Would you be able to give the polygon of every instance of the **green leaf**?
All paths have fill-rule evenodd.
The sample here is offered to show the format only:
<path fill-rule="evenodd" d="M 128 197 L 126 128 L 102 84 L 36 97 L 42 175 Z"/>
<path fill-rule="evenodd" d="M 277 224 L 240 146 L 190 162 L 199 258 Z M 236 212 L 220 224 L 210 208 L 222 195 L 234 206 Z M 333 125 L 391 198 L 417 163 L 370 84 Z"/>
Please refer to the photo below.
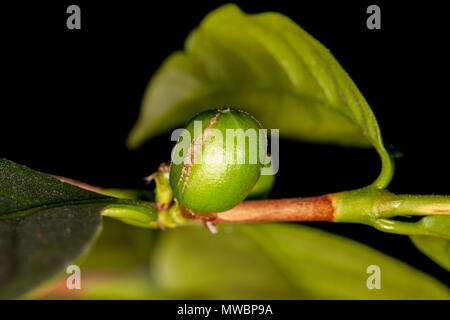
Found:
<path fill-rule="evenodd" d="M 162 292 L 155 292 L 149 280 L 149 256 L 159 231 L 134 227 L 112 219 L 104 219 L 102 233 L 95 242 L 81 265 L 82 271 L 82 290 L 70 290 L 65 287 L 65 277 L 40 287 L 26 295 L 25 299 L 162 299 L 166 298 Z"/>
<path fill-rule="evenodd" d="M 368 104 L 354 83 L 326 48 L 288 18 L 278 13 L 244 14 L 236 5 L 225 5 L 210 13 L 195 30 L 188 35 L 183 52 L 176 52 L 167 58 L 151 80 L 144 97 L 139 118 L 128 139 L 128 146 L 135 147 L 148 138 L 185 123 L 190 117 L 203 110 L 227 106 L 248 110 L 268 128 L 278 128 L 282 136 L 320 143 L 331 143 L 349 146 L 374 146 L 382 158 L 383 170 L 375 185 L 380 188 L 386 187 L 392 176 L 392 160 L 384 148 L 377 122 Z"/>
<path fill-rule="evenodd" d="M 30 293 L 25 296 L 26 299 L 77 300 L 150 300 L 173 299 L 182 300 L 182 296 L 169 295 L 164 292 L 156 291 L 152 287 L 148 280 L 148 268 L 145 270 L 140 270 L 132 269 L 119 271 L 106 269 L 100 270 L 92 270 L 83 268 L 83 273 L 82 290 L 69 290 L 64 287 L 65 283 L 61 282 L 41 288 Z"/>
<path fill-rule="evenodd" d="M 95 239 L 101 229 L 101 212 L 106 208 L 126 205 L 140 209 L 146 207 L 150 215 L 149 205 L 140 202 L 111 198 L 79 188 L 6 160 L 0 158 L 0 298 L 13 298 L 17 297 L 63 270 L 68 264 L 87 251 L 91 242 Z"/>
<path fill-rule="evenodd" d="M 267 198 L 267 197 L 272 189 L 275 182 L 275 175 L 261 175 L 253 188 L 246 198 L 246 200 L 250 200 L 263 199 Z"/>
<path fill-rule="evenodd" d="M 450 215 L 430 215 L 424 217 L 418 222 L 422 228 L 434 234 L 439 237 L 445 238 L 450 241 Z"/>
<path fill-rule="evenodd" d="M 258 180 L 249 194 L 247 195 L 246 200 L 253 200 L 264 199 L 268 197 L 272 189 L 275 182 L 275 174 L 273 170 L 271 175 L 261 175 Z M 271 162 L 269 162 L 263 167 L 267 168 L 271 168 Z"/>
<path fill-rule="evenodd" d="M 450 241 L 445 239 L 428 236 L 410 236 L 411 240 L 418 249 L 438 264 L 449 271 L 450 271 Z"/>
<path fill-rule="evenodd" d="M 149 257 L 150 253 L 156 241 L 159 230 L 151 230 L 128 225 L 116 220 L 110 219 L 106 219 L 103 223 L 103 230 L 100 236 L 91 249 L 87 257 L 83 262 L 83 269 L 98 270 L 105 270 L 126 271 L 143 268 L 148 271 Z"/>
<path fill-rule="evenodd" d="M 433 278 L 405 264 L 357 242 L 301 225 L 285 224 L 261 224 L 257 225 L 221 226 L 219 235 L 213 235 L 194 227 L 164 233 L 155 251 L 152 277 L 162 288 L 176 292 L 183 292 L 184 298 L 235 299 L 418 299 L 449 299 L 450 295 L 448 288 Z M 369 290 L 366 285 L 369 274 L 365 272 L 370 265 L 380 266 L 381 275 L 381 289 Z"/>
<path fill-rule="evenodd" d="M 103 189 L 101 190 L 101 194 L 112 197 L 123 199 L 129 199 L 147 201 L 153 202 L 155 201 L 154 192 L 153 190 L 147 189 L 126 189 L 110 188 L 106 188 L 108 189 Z"/>
<path fill-rule="evenodd" d="M 428 236 L 420 236 L 416 235 L 410 236 L 411 240 L 418 249 L 442 267 L 450 271 L 450 216 L 427 216 L 420 220 L 422 226 L 428 230 L 441 236 L 443 238 Z"/>

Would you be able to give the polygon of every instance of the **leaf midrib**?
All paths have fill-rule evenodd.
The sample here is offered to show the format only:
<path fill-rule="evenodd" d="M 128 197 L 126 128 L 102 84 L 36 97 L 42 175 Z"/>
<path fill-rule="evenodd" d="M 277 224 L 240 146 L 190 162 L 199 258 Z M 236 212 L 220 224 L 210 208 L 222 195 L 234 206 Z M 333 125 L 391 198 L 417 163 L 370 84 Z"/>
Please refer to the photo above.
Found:
<path fill-rule="evenodd" d="M 0 222 L 9 220 L 11 219 L 25 217 L 42 211 L 54 209 L 62 207 L 86 206 L 93 205 L 99 205 L 122 204 L 136 204 L 136 201 L 132 200 L 125 199 L 105 198 L 103 199 L 92 199 L 69 201 L 64 201 L 44 204 L 28 208 L 24 210 L 18 210 L 4 214 L 0 216 Z"/>

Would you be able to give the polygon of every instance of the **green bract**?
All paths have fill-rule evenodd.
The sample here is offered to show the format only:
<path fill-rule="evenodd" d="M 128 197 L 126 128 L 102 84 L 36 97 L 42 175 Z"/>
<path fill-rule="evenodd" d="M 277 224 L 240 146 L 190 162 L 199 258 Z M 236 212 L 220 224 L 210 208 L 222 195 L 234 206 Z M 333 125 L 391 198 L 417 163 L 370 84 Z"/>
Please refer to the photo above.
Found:
<path fill-rule="evenodd" d="M 265 153 L 267 145 L 266 136 L 259 122 L 246 111 L 227 109 L 206 111 L 199 114 L 190 121 L 178 141 L 173 154 L 170 175 L 170 182 L 175 196 L 181 205 L 197 213 L 218 212 L 224 211 L 232 208 L 244 199 L 258 180 L 262 164 L 260 160 L 260 149 L 262 154 L 261 158 L 265 161 Z"/>

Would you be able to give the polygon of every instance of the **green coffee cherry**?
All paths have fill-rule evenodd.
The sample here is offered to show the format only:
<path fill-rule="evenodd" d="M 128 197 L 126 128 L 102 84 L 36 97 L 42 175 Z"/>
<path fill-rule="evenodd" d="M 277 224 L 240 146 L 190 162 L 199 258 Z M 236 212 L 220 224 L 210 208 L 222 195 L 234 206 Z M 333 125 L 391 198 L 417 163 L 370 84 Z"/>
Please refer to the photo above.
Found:
<path fill-rule="evenodd" d="M 170 183 L 175 196 L 180 204 L 196 213 L 222 212 L 230 209 L 243 200 L 252 189 L 259 177 L 262 166 L 260 152 L 265 155 L 267 144 L 266 133 L 256 119 L 247 112 L 228 108 L 203 112 L 194 117 L 188 124 L 185 131 L 180 137 L 174 150 L 170 172 Z"/>

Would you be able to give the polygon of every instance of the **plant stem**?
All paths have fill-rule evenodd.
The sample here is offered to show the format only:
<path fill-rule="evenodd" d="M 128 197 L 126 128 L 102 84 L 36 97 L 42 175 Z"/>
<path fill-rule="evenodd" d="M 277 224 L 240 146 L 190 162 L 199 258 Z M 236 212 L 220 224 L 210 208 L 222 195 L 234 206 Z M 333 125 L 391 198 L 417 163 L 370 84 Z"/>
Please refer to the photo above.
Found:
<path fill-rule="evenodd" d="M 426 195 L 394 195 L 393 199 L 388 203 L 388 208 L 387 212 L 393 216 L 407 213 L 410 215 L 450 215 L 450 196 Z"/>
<path fill-rule="evenodd" d="M 378 189 L 385 189 L 389 184 L 392 179 L 394 170 L 394 162 L 392 158 L 387 152 L 381 141 L 380 142 L 380 143 L 374 145 L 378 145 L 376 148 L 381 158 L 382 164 L 382 168 L 380 174 L 377 178 L 373 184 L 374 187 Z"/>
<path fill-rule="evenodd" d="M 381 231 L 391 233 L 409 235 L 425 235 L 438 236 L 432 232 L 422 228 L 416 223 L 408 222 L 404 222 L 387 219 L 380 218 L 374 222 L 373 227 Z"/>
<path fill-rule="evenodd" d="M 334 195 L 331 194 L 317 197 L 305 198 L 277 199 L 278 200 L 257 200 L 245 201 L 227 211 L 207 215 L 207 220 L 211 220 L 215 223 L 255 223 L 259 222 L 290 221 L 333 221 L 335 212 Z"/>
<path fill-rule="evenodd" d="M 187 223 L 217 224 L 276 222 L 324 221 L 359 223 L 370 225 L 382 231 L 403 234 L 442 235 L 434 230 L 428 230 L 429 226 L 425 223 L 401 222 L 388 219 L 396 216 L 407 215 L 418 215 L 432 217 L 446 216 L 450 218 L 450 196 L 422 195 L 396 195 L 386 190 L 370 186 L 365 188 L 320 196 L 307 198 L 298 198 L 267 200 L 256 200 L 244 201 L 228 211 L 216 213 L 189 215 L 186 210 L 186 216 L 193 218 Z M 135 208 L 131 205 L 124 206 L 112 206 L 107 208 L 103 215 L 115 218 L 127 223 L 150 228 L 154 228 L 160 225 L 160 218 L 157 222 L 151 218 L 154 207 L 145 208 L 141 205 Z M 85 189 L 100 193 L 106 193 L 104 189 L 66 178 L 56 177 L 59 179 Z M 118 192 L 121 196 L 135 194 L 128 192 Z M 149 202 L 141 201 L 140 203 L 150 204 Z M 444 236 L 447 236 L 447 231 L 443 231 Z M 159 211 L 158 216 L 163 214 Z"/>
<path fill-rule="evenodd" d="M 373 225 L 375 220 L 382 218 L 390 218 L 402 215 L 417 215 L 421 216 L 426 215 L 450 215 L 450 196 L 420 195 L 396 195 L 384 189 L 379 190 L 371 187 L 367 187 L 361 189 L 343 192 L 339 195 L 336 205 L 336 222 L 347 222 L 364 223 Z"/>

